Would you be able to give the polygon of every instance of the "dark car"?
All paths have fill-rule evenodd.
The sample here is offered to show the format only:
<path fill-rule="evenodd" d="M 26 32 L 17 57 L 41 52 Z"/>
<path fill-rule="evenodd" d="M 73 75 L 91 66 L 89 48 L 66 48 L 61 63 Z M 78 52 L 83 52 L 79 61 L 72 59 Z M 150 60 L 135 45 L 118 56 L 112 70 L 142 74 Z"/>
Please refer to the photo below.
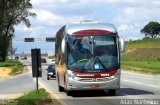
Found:
<path fill-rule="evenodd" d="M 17 56 L 15 56 L 15 60 L 19 60 L 19 57 Z"/>
<path fill-rule="evenodd" d="M 47 80 L 49 80 L 51 78 L 55 78 L 56 76 L 55 69 L 55 65 L 52 64 L 48 66 L 47 71 Z"/>
<path fill-rule="evenodd" d="M 46 59 L 45 58 L 41 58 L 41 63 L 47 63 Z"/>

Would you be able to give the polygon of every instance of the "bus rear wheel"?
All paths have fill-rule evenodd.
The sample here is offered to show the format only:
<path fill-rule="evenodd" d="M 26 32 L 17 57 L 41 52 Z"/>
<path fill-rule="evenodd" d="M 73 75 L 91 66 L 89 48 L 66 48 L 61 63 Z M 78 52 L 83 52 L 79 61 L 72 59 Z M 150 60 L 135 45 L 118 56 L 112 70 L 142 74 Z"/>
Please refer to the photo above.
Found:
<path fill-rule="evenodd" d="M 110 89 L 112 90 L 108 90 L 110 96 L 115 96 L 116 94 L 116 89 Z"/>

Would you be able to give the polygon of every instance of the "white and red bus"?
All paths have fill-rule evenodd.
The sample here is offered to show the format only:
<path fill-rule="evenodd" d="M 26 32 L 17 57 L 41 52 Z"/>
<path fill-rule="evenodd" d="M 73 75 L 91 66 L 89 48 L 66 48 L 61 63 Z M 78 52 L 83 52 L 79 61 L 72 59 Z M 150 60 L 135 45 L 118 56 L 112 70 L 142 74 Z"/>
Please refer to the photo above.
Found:
<path fill-rule="evenodd" d="M 121 53 L 122 51 L 123 53 L 125 44 L 123 39 L 119 37 L 115 27 L 111 24 L 104 23 L 100 22 L 82 22 L 78 23 L 72 23 L 64 26 L 58 31 L 56 35 L 55 48 L 55 56 L 56 64 L 55 62 L 56 74 L 56 78 L 58 83 L 59 91 L 63 91 L 65 90 L 67 95 L 72 95 L 72 91 L 79 90 L 108 90 L 110 95 L 114 95 L 116 94 L 116 90 L 120 88 L 120 76 L 121 72 L 120 67 L 120 59 Z"/>

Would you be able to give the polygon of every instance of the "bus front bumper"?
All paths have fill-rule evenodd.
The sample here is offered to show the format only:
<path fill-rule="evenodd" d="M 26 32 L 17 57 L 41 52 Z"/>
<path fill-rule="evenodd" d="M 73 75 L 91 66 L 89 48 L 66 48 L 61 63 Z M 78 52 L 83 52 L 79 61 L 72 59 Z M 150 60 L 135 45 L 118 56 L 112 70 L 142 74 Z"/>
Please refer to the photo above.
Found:
<path fill-rule="evenodd" d="M 115 89 L 119 89 L 120 87 L 120 77 L 116 78 L 114 78 L 107 81 L 103 81 L 102 83 L 102 81 L 100 82 L 96 81 L 98 82 L 88 82 L 78 81 L 74 79 L 70 78 L 68 78 L 69 81 L 67 86 L 67 90 L 104 90 Z"/>

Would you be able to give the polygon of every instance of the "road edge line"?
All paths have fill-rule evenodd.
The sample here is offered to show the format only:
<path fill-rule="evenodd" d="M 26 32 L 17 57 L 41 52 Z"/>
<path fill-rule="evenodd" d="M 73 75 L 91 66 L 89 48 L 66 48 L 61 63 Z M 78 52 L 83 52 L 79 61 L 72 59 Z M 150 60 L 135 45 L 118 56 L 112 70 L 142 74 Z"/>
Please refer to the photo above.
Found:
<path fill-rule="evenodd" d="M 55 99 L 63 105 L 67 105 L 68 104 L 64 103 L 65 102 L 61 100 L 60 97 L 59 97 L 56 95 L 49 89 L 39 80 L 39 85 L 43 88 L 49 93 L 52 98 L 57 98 Z M 31 73 L 32 75 L 31 67 L 27 67 Z M 35 83 L 36 79 L 37 78 L 34 78 L 31 76 Z M 52 93 L 54 94 L 51 94 Z"/>

